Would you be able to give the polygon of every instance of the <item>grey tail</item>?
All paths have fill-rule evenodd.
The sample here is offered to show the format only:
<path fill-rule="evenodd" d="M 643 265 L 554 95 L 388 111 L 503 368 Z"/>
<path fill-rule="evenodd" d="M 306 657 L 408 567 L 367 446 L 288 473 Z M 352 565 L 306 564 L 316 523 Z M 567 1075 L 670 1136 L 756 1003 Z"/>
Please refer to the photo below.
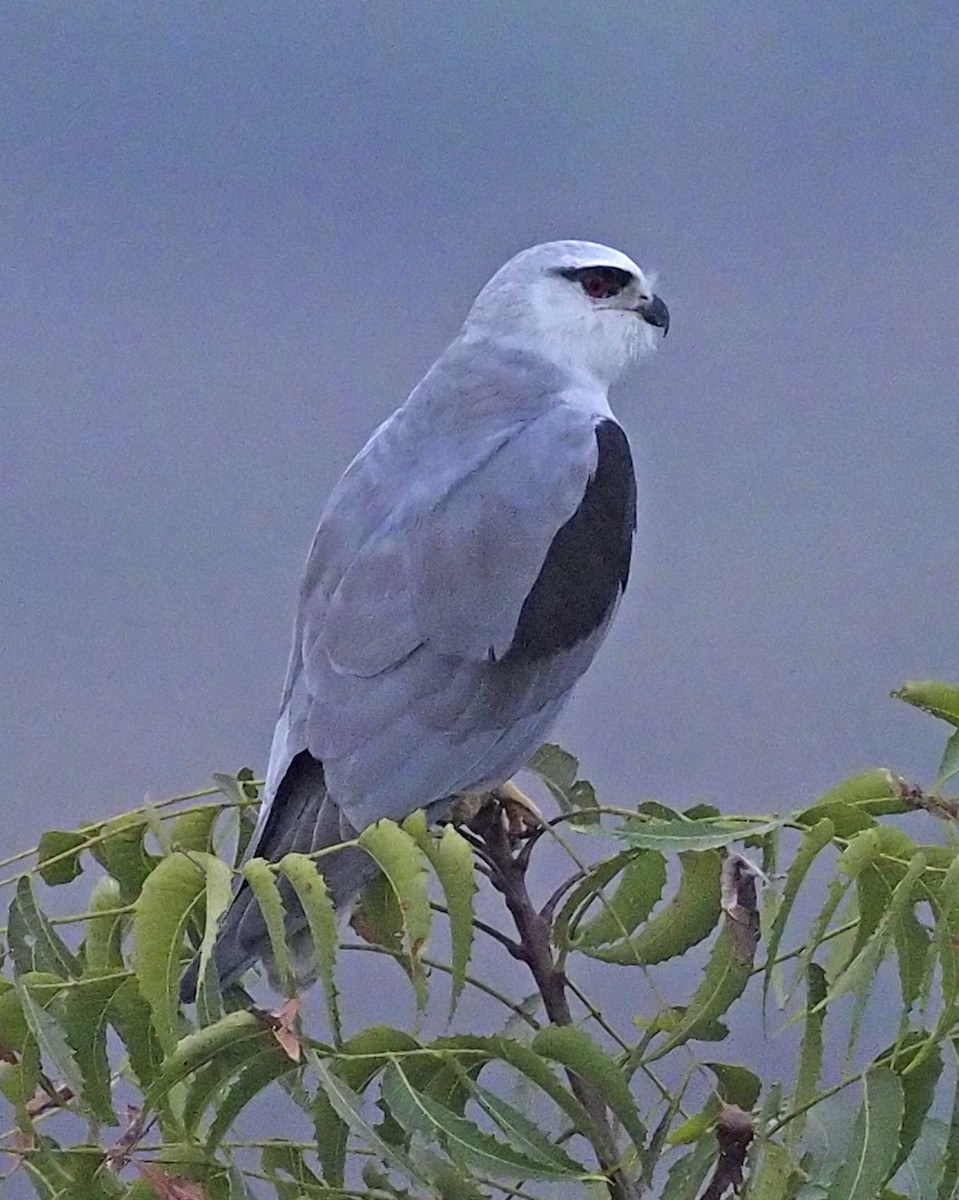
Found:
<path fill-rule="evenodd" d="M 265 825 L 251 853 L 274 863 L 290 852 L 311 853 L 353 838 L 357 834 L 327 792 L 322 764 L 304 750 L 293 759 L 278 789 Z M 260 959 L 272 966 L 271 946 L 265 922 L 248 884 L 242 882 L 220 926 L 213 953 L 222 989 L 233 984 Z M 317 861 L 335 907 L 341 908 L 350 903 L 377 872 L 374 862 L 363 850 L 348 848 Z M 306 920 L 292 890 L 284 879 L 279 885 L 286 912 L 287 939 L 305 930 Z M 198 983 L 199 955 L 191 963 L 181 980 L 180 997 L 182 1004 L 194 1001 Z"/>

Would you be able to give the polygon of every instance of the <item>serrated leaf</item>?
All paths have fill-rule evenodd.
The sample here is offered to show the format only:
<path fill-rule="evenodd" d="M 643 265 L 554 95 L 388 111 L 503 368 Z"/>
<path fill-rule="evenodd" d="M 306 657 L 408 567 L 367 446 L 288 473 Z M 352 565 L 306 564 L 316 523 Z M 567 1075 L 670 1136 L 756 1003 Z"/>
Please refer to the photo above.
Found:
<path fill-rule="evenodd" d="M 794 1163 L 788 1149 L 774 1142 L 768 1141 L 764 1144 L 762 1160 L 755 1178 L 751 1178 L 748 1193 L 750 1200 L 788 1200 L 795 1195 L 793 1184 L 800 1174 L 798 1166 Z"/>
<path fill-rule="evenodd" d="M 959 1073 L 957 1073 L 951 1115 L 946 1143 L 942 1158 L 942 1170 L 936 1200 L 959 1200 Z M 959 1059 L 959 1046 L 954 1039 L 951 1044 L 956 1058 Z"/>
<path fill-rule="evenodd" d="M 712 1139 L 703 1138 L 690 1153 L 676 1161 L 671 1165 L 659 1200 L 695 1200 L 699 1196 L 700 1188 L 716 1156 L 716 1147 Z"/>
<path fill-rule="evenodd" d="M 530 1047 L 506 1038 L 498 1037 L 487 1039 L 472 1039 L 477 1046 L 487 1042 L 493 1056 L 507 1063 L 547 1095 L 570 1120 L 574 1129 L 591 1142 L 595 1142 L 597 1132 L 589 1114 L 568 1088 L 554 1074 L 542 1056 Z"/>
<path fill-rule="evenodd" d="M 762 1086 L 760 1078 L 747 1068 L 740 1065 L 714 1062 L 703 1064 L 712 1071 L 717 1080 L 717 1090 L 724 1103 L 737 1106 L 745 1111 L 752 1110 L 758 1099 Z"/>
<path fill-rule="evenodd" d="M 124 926 L 128 919 L 127 915 L 119 913 L 103 917 L 98 914 L 111 912 L 122 905 L 120 886 L 111 876 L 104 876 L 97 880 L 91 893 L 89 908 L 91 915 L 84 924 L 83 959 L 84 975 L 103 974 L 123 968 L 121 942 Z"/>
<path fill-rule="evenodd" d="M 950 685 L 937 681 L 909 681 L 892 693 L 893 697 L 919 708 L 959 728 L 959 687 Z"/>
<path fill-rule="evenodd" d="M 212 1025 L 190 1033 L 181 1038 L 164 1062 L 161 1072 L 147 1092 L 144 1101 L 145 1107 L 150 1108 L 175 1085 L 213 1062 L 227 1074 L 234 1071 L 239 1063 L 254 1056 L 265 1046 L 275 1044 L 270 1026 L 255 1012 L 240 1010 L 228 1014 Z"/>
<path fill-rule="evenodd" d="M 354 1092 L 362 1094 L 371 1081 L 387 1065 L 389 1052 L 415 1049 L 419 1045 L 409 1034 L 389 1027 L 375 1026 L 363 1031 L 341 1045 L 330 1069 Z M 343 1183 L 349 1127 L 339 1116 L 325 1090 L 321 1089 L 314 1099 L 313 1120 L 317 1153 L 322 1165 L 324 1177 L 332 1184 L 338 1186 Z"/>
<path fill-rule="evenodd" d="M 646 920 L 661 897 L 666 881 L 666 861 L 662 854 L 655 851 L 639 851 L 625 863 L 614 894 L 603 902 L 600 911 L 590 920 L 577 926 L 574 943 L 578 949 L 602 945 L 630 936 Z"/>
<path fill-rule="evenodd" d="M 113 997 L 125 980 L 123 976 L 113 974 L 102 979 L 90 978 L 67 990 L 62 1005 L 62 1028 L 83 1079 L 84 1098 L 98 1120 L 110 1125 L 116 1125 L 117 1121 L 112 1107 L 111 1072 L 107 1054 L 107 1031 Z"/>
<path fill-rule="evenodd" d="M 638 1113 L 636 1103 L 621 1067 L 582 1030 L 571 1026 L 554 1026 L 541 1029 L 534 1038 L 531 1047 L 534 1052 L 559 1063 L 595 1088 L 631 1138 L 641 1155 L 645 1144 L 646 1132 Z"/>
<path fill-rule="evenodd" d="M 101 840 L 91 847 L 90 852 L 105 870 L 119 882 L 124 903 L 132 903 L 137 897 L 147 877 L 160 860 L 146 851 L 144 841 L 149 828 L 149 822 L 145 817 L 135 814 L 125 814 L 103 824 L 100 828 Z"/>
<path fill-rule="evenodd" d="M 80 857 L 81 848 L 85 847 L 90 834 L 77 831 L 55 831 L 45 832 L 41 837 L 37 851 L 38 870 L 43 882 L 50 886 L 63 885 L 76 879 L 82 872 Z"/>
<path fill-rule="evenodd" d="M 616 837 L 637 848 L 656 850 L 662 853 L 677 853 L 683 851 L 700 851 L 725 848 L 735 842 L 764 834 L 781 826 L 784 820 L 778 818 L 753 821 L 709 817 L 698 819 L 671 819 L 651 818 L 643 823 L 633 819 L 613 832 Z"/>
<path fill-rule="evenodd" d="M 438 838 L 431 836 L 424 827 L 412 835 L 429 860 L 440 882 L 449 916 L 451 948 L 451 995 L 448 1019 L 452 1020 L 460 996 L 463 990 L 473 942 L 474 897 L 477 889 L 471 846 L 452 824 L 446 825 Z"/>
<path fill-rule="evenodd" d="M 682 955 L 705 938 L 715 927 L 721 913 L 720 879 L 722 857 L 717 850 L 680 854 L 681 877 L 676 893 L 662 910 L 651 917 L 636 935 L 606 947 L 586 948 L 583 953 L 602 961 L 626 965 L 652 965 Z"/>
<path fill-rule="evenodd" d="M 111 1003 L 110 1020 L 127 1052 L 130 1068 L 140 1087 L 145 1090 L 153 1081 L 162 1064 L 163 1055 L 153 1023 L 151 1008 L 141 994 L 136 979 L 130 978 L 115 993 Z"/>
<path fill-rule="evenodd" d="M 44 1058 L 53 1069 L 54 1076 L 68 1085 L 76 1097 L 84 1099 L 84 1082 L 82 1073 L 71 1048 L 57 1019 L 37 1001 L 22 977 L 16 977 L 14 983 L 26 1023 Z"/>
<path fill-rule="evenodd" d="M 540 1127 L 522 1112 L 494 1093 L 468 1081 L 470 1094 L 479 1106 L 507 1137 L 515 1150 L 566 1175 L 588 1174 L 586 1167 L 581 1163 L 571 1158 L 563 1149 L 544 1134 Z"/>
<path fill-rule="evenodd" d="M 327 1064 L 323 1062 L 312 1048 L 307 1045 L 305 1055 L 323 1090 L 333 1110 L 342 1122 L 360 1138 L 362 1144 L 373 1151 L 377 1157 L 406 1176 L 414 1183 L 429 1190 L 429 1182 L 404 1151 L 385 1142 L 364 1114 L 362 1097 L 352 1090 L 340 1075 L 333 1072 Z"/>
<path fill-rule="evenodd" d="M 267 861 L 263 858 L 255 857 L 246 862 L 240 871 L 252 890 L 266 925 L 277 976 L 284 995 L 290 997 L 294 995 L 296 988 L 291 961 L 286 939 L 286 914 L 276 878 Z"/>
<path fill-rule="evenodd" d="M 822 1003 L 826 995 L 826 974 L 819 965 L 811 962 L 807 970 L 805 1023 L 800 1051 L 796 1082 L 792 1097 L 791 1108 L 802 1109 L 814 1099 L 822 1069 L 823 1059 L 823 1026 L 825 1018 L 825 1010 Z M 805 1115 L 792 1119 L 787 1129 L 787 1145 L 792 1148 L 798 1145 L 805 1123 Z"/>
<path fill-rule="evenodd" d="M 568 811 L 567 793 L 576 779 L 579 765 L 578 761 L 574 756 L 557 745 L 548 743 L 540 746 L 528 763 L 526 768 L 541 779 L 559 805 Z"/>
<path fill-rule="evenodd" d="M 418 1008 L 424 1009 L 427 997 L 426 980 L 420 957 L 430 934 L 431 918 L 425 857 L 413 839 L 392 821 L 383 820 L 363 830 L 358 840 L 359 845 L 369 853 L 381 870 L 398 902 L 403 926 L 405 948 Z"/>
<path fill-rule="evenodd" d="M 903 1114 L 899 1138 L 899 1147 L 889 1178 L 907 1161 L 915 1146 L 930 1112 L 944 1063 L 938 1046 L 926 1047 L 926 1033 L 914 1032 L 898 1046 L 889 1064 L 899 1077 L 903 1091 Z"/>
<path fill-rule="evenodd" d="M 959 728 L 948 739 L 937 775 L 934 791 L 939 792 L 953 779 L 959 774 Z"/>
<path fill-rule="evenodd" d="M 223 810 L 219 805 L 210 804 L 199 807 L 191 811 L 180 814 L 173 822 L 170 832 L 170 845 L 172 850 L 192 851 L 212 854 L 214 851 L 213 840 L 215 825 Z"/>
<path fill-rule="evenodd" d="M 262 1049 L 244 1064 L 236 1079 L 218 1105 L 215 1117 L 208 1131 L 206 1144 L 208 1152 L 214 1149 L 246 1106 L 267 1087 L 282 1076 L 299 1069 L 277 1044 Z"/>
<path fill-rule="evenodd" d="M 827 818 L 818 822 L 805 833 L 787 871 L 782 898 L 768 935 L 762 993 L 762 1005 L 765 1010 L 769 987 L 778 950 L 801 885 L 818 855 L 832 840 L 834 833 L 834 823 Z"/>
<path fill-rule="evenodd" d="M 715 942 L 702 979 L 685 1010 L 677 1028 L 645 1060 L 651 1063 L 691 1039 L 696 1038 L 701 1027 L 709 1025 L 723 1015 L 744 990 L 752 973 L 752 965 L 739 957 L 731 930 L 728 926 L 722 929 Z"/>
<path fill-rule="evenodd" d="M 78 977 L 81 973 L 80 962 L 57 934 L 37 903 L 32 879 L 24 875 L 18 881 L 15 896 L 9 908 L 7 935 L 10 951 L 19 974 L 35 971 L 46 971 L 65 979 Z"/>
<path fill-rule="evenodd" d="M 136 901 L 133 919 L 135 941 L 133 964 L 140 992 L 151 1008 L 153 1024 L 161 1045 L 167 1053 L 172 1053 L 177 1040 L 177 994 L 184 935 L 188 924 L 195 915 L 205 896 L 207 856 L 198 854 L 190 857 L 178 852 L 162 859 L 146 880 Z"/>
<path fill-rule="evenodd" d="M 873 815 L 886 815 L 909 810 L 903 802 L 904 784 L 900 777 L 885 768 L 877 768 L 848 778 L 824 794 L 800 816 L 801 821 L 810 818 L 816 819 L 817 810 L 831 808 L 836 805 L 845 805 L 861 809 Z"/>
<path fill-rule="evenodd" d="M 832 1181 L 827 1194 L 827 1200 L 876 1200 L 877 1193 L 889 1177 L 897 1154 L 903 1115 L 903 1089 L 898 1076 L 889 1067 L 876 1067 L 868 1072 L 863 1079 L 863 1100 L 843 1162 Z"/>
<path fill-rule="evenodd" d="M 342 1037 L 335 973 L 337 947 L 339 938 L 336 914 L 324 879 L 315 862 L 306 855 L 291 852 L 280 861 L 280 871 L 291 884 L 305 914 L 313 942 L 318 974 L 323 986 L 327 1009 L 334 1040 L 338 1045 Z"/>
<path fill-rule="evenodd" d="M 499 1179 L 527 1178 L 532 1179 L 574 1179 L 583 1175 L 575 1163 L 572 1169 L 521 1153 L 514 1147 L 479 1129 L 477 1125 L 415 1089 L 399 1061 L 395 1059 L 385 1070 L 382 1086 L 382 1098 L 394 1118 L 410 1133 L 418 1132 L 437 1140 L 446 1147 L 453 1160 L 462 1159 L 477 1167 L 484 1173 Z"/>

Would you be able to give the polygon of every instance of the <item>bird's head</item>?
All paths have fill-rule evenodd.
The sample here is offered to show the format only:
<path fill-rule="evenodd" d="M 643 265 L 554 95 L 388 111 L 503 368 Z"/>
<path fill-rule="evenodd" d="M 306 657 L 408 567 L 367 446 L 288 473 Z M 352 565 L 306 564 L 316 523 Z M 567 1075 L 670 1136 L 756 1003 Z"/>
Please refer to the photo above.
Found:
<path fill-rule="evenodd" d="M 585 241 L 560 241 L 536 245 L 514 256 L 495 274 L 476 298 L 463 331 L 467 339 L 493 338 L 540 353 L 552 361 L 579 372 L 586 372 L 604 385 L 611 383 L 635 356 L 654 345 L 654 327 L 667 331 L 670 318 L 665 304 L 654 294 L 650 280 L 630 258 L 615 249 Z"/>

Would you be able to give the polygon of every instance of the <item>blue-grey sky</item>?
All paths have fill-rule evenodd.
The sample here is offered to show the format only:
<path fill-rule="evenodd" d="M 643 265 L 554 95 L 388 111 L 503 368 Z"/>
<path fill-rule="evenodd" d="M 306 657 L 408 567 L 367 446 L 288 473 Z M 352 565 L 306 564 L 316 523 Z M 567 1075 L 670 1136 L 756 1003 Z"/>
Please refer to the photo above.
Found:
<path fill-rule="evenodd" d="M 0 353 L 2 380 L 0 736 L 9 849 L 30 843 L 38 831 L 206 782 L 211 771 L 264 766 L 285 662 L 295 586 L 324 497 L 373 427 L 401 401 L 456 330 L 475 292 L 505 259 L 528 243 L 566 236 L 610 242 L 656 272 L 674 324 L 658 355 L 619 386 L 614 403 L 639 460 L 642 517 L 632 582 L 613 634 L 557 732 L 609 799 L 713 800 L 733 810 L 793 805 L 849 773 L 880 762 L 928 779 L 943 739 L 934 724 L 886 698 L 905 676 L 958 676 L 959 512 L 957 353 L 959 322 L 959 14 L 953 1 L 902 4 L 398 3 L 135 4 L 1 5 Z"/>

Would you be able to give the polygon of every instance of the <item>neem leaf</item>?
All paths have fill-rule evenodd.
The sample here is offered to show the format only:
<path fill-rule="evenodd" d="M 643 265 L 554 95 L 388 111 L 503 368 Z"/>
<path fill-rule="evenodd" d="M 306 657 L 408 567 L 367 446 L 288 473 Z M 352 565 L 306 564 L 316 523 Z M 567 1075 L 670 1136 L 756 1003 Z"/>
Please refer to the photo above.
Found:
<path fill-rule="evenodd" d="M 806 1016 L 799 1058 L 797 1077 L 791 1105 L 792 1109 L 801 1109 L 814 1098 L 822 1069 L 823 1057 L 823 1028 L 825 1013 L 822 1003 L 826 995 L 826 972 L 817 964 L 812 962 L 808 966 L 806 988 Z M 787 1144 L 791 1147 L 797 1145 L 805 1124 L 805 1116 L 801 1115 L 790 1122 L 787 1132 Z"/>
<path fill-rule="evenodd" d="M 242 867 L 242 874 L 251 887 L 267 928 L 277 974 L 285 996 L 292 996 L 296 990 L 286 936 L 284 907 L 275 876 L 267 861 L 255 856 Z"/>
<path fill-rule="evenodd" d="M 130 813 L 122 815 L 103 824 L 100 828 L 100 841 L 91 846 L 91 853 L 104 869 L 120 883 L 124 903 L 130 903 L 136 899 L 147 877 L 160 860 L 146 851 L 144 841 L 149 828 L 149 822 L 144 816 Z"/>
<path fill-rule="evenodd" d="M 666 863 L 663 855 L 655 851 L 639 851 L 628 859 L 623 868 L 614 894 L 603 902 L 601 908 L 590 921 L 578 924 L 575 932 L 573 944 L 579 948 L 598 946 L 632 935 L 639 925 L 646 920 L 661 897 L 666 881 Z"/>
<path fill-rule="evenodd" d="M 207 1136 L 207 1150 L 214 1149 L 247 1104 L 270 1084 L 285 1075 L 298 1069 L 278 1044 L 274 1043 L 258 1051 L 244 1063 L 235 1081 L 217 1106 L 215 1118 L 211 1123 Z"/>
<path fill-rule="evenodd" d="M 55 1074 L 68 1085 L 76 1097 L 84 1099 L 84 1081 L 82 1071 L 58 1021 L 34 996 L 23 977 L 16 977 L 14 983 L 26 1023 L 43 1056 L 55 1070 Z"/>
<path fill-rule="evenodd" d="M 553 1025 L 540 1030 L 534 1038 L 531 1047 L 534 1052 L 559 1063 L 595 1087 L 632 1139 L 641 1154 L 644 1148 L 646 1132 L 622 1068 L 582 1030 L 574 1027 Z"/>
<path fill-rule="evenodd" d="M 895 1072 L 887 1067 L 876 1067 L 867 1073 L 863 1081 L 863 1100 L 844 1159 L 832 1181 L 827 1194 L 827 1200 L 874 1200 L 889 1177 L 898 1152 L 904 1104 L 902 1084 Z"/>
<path fill-rule="evenodd" d="M 90 915 L 84 924 L 83 961 L 85 975 L 95 975 L 123 969 L 121 942 L 124 926 L 128 919 L 127 914 L 112 912 L 122 906 L 120 885 L 111 876 L 102 876 L 94 885 L 89 904 Z M 112 915 L 99 915 L 105 913 Z"/>
<path fill-rule="evenodd" d="M 429 937 L 431 926 L 431 912 L 428 893 L 428 880 L 424 855 L 413 839 L 392 821 L 382 820 L 362 831 L 358 840 L 360 846 L 368 852 L 377 864 L 395 896 L 399 906 L 404 933 L 404 941 L 418 1006 L 424 1008 L 426 1001 L 426 980 L 419 957 Z"/>
<path fill-rule="evenodd" d="M 71 882 L 81 874 L 83 869 L 79 861 L 81 848 L 85 847 L 89 839 L 89 834 L 77 831 L 48 831 L 43 834 L 38 845 L 37 854 L 39 874 L 45 883 L 50 886 L 57 886 Z"/>
<path fill-rule="evenodd" d="M 632 819 L 614 832 L 616 837 L 635 847 L 669 853 L 725 848 L 734 842 L 761 835 L 782 825 L 782 818 L 752 821 L 718 818 L 686 819 L 682 818 L 662 819 L 653 817 L 643 822 Z"/>
<path fill-rule="evenodd" d="M 215 824 L 223 810 L 219 804 L 208 804 L 180 814 L 173 822 L 170 834 L 170 845 L 173 850 L 194 851 L 213 854 L 213 837 Z"/>
<path fill-rule="evenodd" d="M 703 977 L 676 1028 L 658 1048 L 648 1056 L 647 1062 L 654 1061 L 691 1039 L 697 1038 L 703 1029 L 708 1031 L 712 1025 L 744 991 L 752 971 L 752 963 L 743 961 L 737 951 L 733 935 L 728 925 L 721 930 L 713 947 Z"/>
<path fill-rule="evenodd" d="M 462 1158 L 495 1178 L 566 1179 L 581 1177 L 585 1172 L 570 1160 L 567 1165 L 523 1154 L 512 1145 L 501 1141 L 483 1131 L 473 1122 L 447 1108 L 415 1088 L 399 1061 L 394 1059 L 385 1072 L 382 1085 L 382 1098 L 392 1115 L 405 1130 L 428 1135 L 447 1147 L 454 1160 Z"/>
<path fill-rule="evenodd" d="M 85 1100 L 98 1119 L 110 1125 L 116 1125 L 117 1121 L 112 1107 L 111 1070 L 107 1055 L 107 1028 L 110 1022 L 110 1010 L 114 995 L 126 979 L 121 974 L 113 974 L 100 979 L 93 977 L 81 981 L 67 989 L 62 1008 L 62 1028 L 83 1079 L 83 1091 Z"/>
<path fill-rule="evenodd" d="M 141 994 L 151 1007 L 153 1024 L 165 1052 L 171 1053 L 177 1041 L 177 987 L 181 966 L 181 953 L 186 927 L 205 897 L 207 856 L 198 854 L 190 857 L 178 852 L 162 859 L 146 880 L 136 901 L 133 919 L 135 942 L 133 965 Z"/>
<path fill-rule="evenodd" d="M 16 893 L 9 910 L 7 936 L 11 953 L 18 972 L 22 974 L 32 971 L 48 971 L 65 979 L 81 975 L 80 962 L 57 934 L 37 903 L 32 880 L 26 875 L 18 880 Z"/>
<path fill-rule="evenodd" d="M 926 1033 L 919 1031 L 909 1035 L 897 1049 L 889 1065 L 898 1075 L 902 1085 L 904 1107 L 897 1154 L 889 1175 L 890 1179 L 906 1161 L 916 1145 L 928 1117 L 943 1068 L 943 1059 L 938 1046 L 926 1047 Z"/>
<path fill-rule="evenodd" d="M 835 827 L 830 819 L 823 819 L 805 833 L 787 872 L 781 903 L 777 910 L 768 934 L 762 994 L 762 1002 L 764 1010 L 778 949 L 801 885 L 818 854 L 831 842 Z"/>
<path fill-rule="evenodd" d="M 635 936 L 605 947 L 584 948 L 584 953 L 599 960 L 626 965 L 651 965 L 682 955 L 709 935 L 719 920 L 721 909 L 720 880 L 723 856 L 716 850 L 680 854 L 681 879 L 676 893 L 663 909 L 652 917 Z"/>
<path fill-rule="evenodd" d="M 453 825 L 445 825 L 440 837 L 434 837 L 424 828 L 412 833 L 434 870 L 442 888 L 449 916 L 452 968 L 449 1019 L 453 1018 L 458 1000 L 465 985 L 465 976 L 471 953 L 473 938 L 474 897 L 477 889 L 472 853 L 469 844 Z"/>
<path fill-rule="evenodd" d="M 342 1037 L 335 974 L 336 953 L 338 942 L 337 918 L 325 881 L 315 861 L 305 855 L 291 852 L 280 861 L 280 871 L 290 882 L 305 914 L 313 942 L 319 977 L 323 985 L 328 1014 L 335 1042 L 339 1043 Z"/>
<path fill-rule="evenodd" d="M 893 692 L 892 696 L 921 709 L 959 728 L 959 687 L 949 685 L 936 681 L 917 681 L 904 683 L 899 689 Z"/>

